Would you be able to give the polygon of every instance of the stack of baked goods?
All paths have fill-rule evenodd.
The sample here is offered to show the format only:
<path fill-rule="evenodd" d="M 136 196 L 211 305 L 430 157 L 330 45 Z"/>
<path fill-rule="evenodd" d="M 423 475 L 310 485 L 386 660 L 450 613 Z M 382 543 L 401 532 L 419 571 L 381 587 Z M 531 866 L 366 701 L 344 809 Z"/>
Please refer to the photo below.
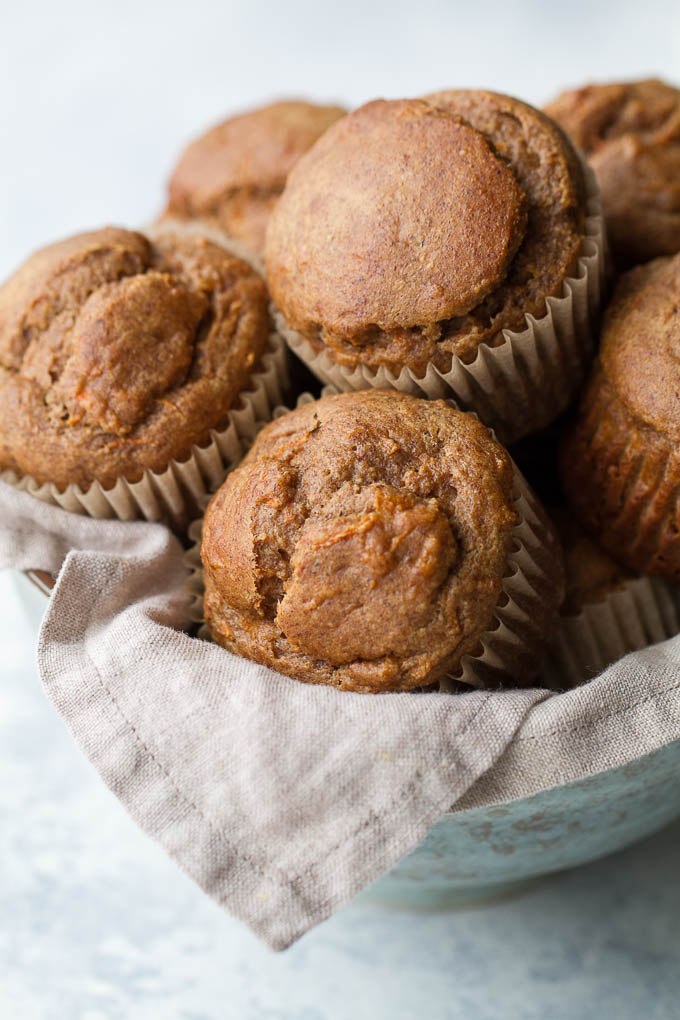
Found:
<path fill-rule="evenodd" d="M 449 90 L 410 100 L 376 100 L 346 114 L 340 107 L 287 101 L 230 119 L 190 145 L 171 176 L 167 208 L 155 226 L 142 232 L 108 228 L 50 246 L 31 258 L 0 290 L 0 465 L 5 479 L 70 509 L 102 516 L 164 518 L 183 534 L 213 492 L 192 557 L 197 614 L 218 644 L 300 680 L 371 692 L 551 684 L 562 688 L 585 681 L 622 653 L 678 631 L 675 588 L 680 579 L 680 410 L 680 190 L 680 92 L 658 81 L 567 92 L 542 112 L 514 98 L 486 91 Z M 610 229 L 616 268 L 635 266 L 620 278 L 599 324 L 608 276 L 605 220 Z M 329 389 L 322 397 L 302 396 L 302 364 Z M 288 387 L 284 343 L 298 382 Z M 546 512 L 531 486 L 547 495 Z"/>

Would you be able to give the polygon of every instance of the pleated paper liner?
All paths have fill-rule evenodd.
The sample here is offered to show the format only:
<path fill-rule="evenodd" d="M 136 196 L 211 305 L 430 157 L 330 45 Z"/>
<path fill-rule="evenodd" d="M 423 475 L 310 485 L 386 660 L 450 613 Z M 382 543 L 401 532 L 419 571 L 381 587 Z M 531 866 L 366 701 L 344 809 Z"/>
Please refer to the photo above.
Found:
<path fill-rule="evenodd" d="M 475 655 L 464 655 L 458 671 L 438 683 L 441 691 L 455 690 L 458 684 L 483 688 L 498 688 L 506 686 L 531 686 L 536 680 L 537 666 L 546 645 L 547 637 L 555 628 L 555 613 L 549 608 L 551 600 L 545 596 L 560 584 L 562 567 L 557 542 L 541 506 L 519 470 L 515 466 L 513 482 L 513 503 L 519 519 L 513 530 L 513 548 L 508 558 L 508 568 L 503 580 L 502 594 L 494 611 L 493 625 L 480 639 L 481 651 Z M 512 676 L 514 683 L 508 683 L 508 676 Z"/>
<path fill-rule="evenodd" d="M 274 329 L 270 334 L 267 347 L 246 389 L 237 396 L 226 416 L 226 423 L 220 430 L 212 429 L 205 444 L 195 444 L 184 458 L 172 460 L 164 470 L 157 472 L 146 469 L 138 481 L 130 482 L 121 476 L 113 487 L 105 488 L 96 480 L 86 489 L 72 484 L 62 491 L 53 483 L 40 483 L 28 475 L 19 475 L 11 469 L 0 472 L 0 479 L 28 492 L 36 498 L 70 511 L 101 519 L 164 521 L 179 531 L 184 530 L 189 521 L 201 513 L 207 496 L 220 485 L 227 472 L 243 456 L 243 442 L 250 442 L 259 427 L 271 419 L 274 408 L 282 402 L 288 384 L 287 351 L 281 338 Z M 206 237 L 247 262 L 262 276 L 262 264 L 239 244 L 220 232 L 195 223 L 167 220 L 142 230 L 152 240 L 166 234 Z"/>
<path fill-rule="evenodd" d="M 584 606 L 579 614 L 561 617 L 557 632 L 547 654 L 543 669 L 543 675 L 548 685 L 557 689 L 570 689 L 585 683 L 601 673 L 606 667 L 629 653 L 674 636 L 680 632 L 680 594 L 662 578 L 642 576 L 625 582 L 601 601 Z"/>
<path fill-rule="evenodd" d="M 540 506 L 519 471 L 515 468 L 513 487 L 514 506 L 518 514 L 518 522 L 513 531 L 513 542 L 501 596 L 495 609 L 492 626 L 480 639 L 480 651 L 475 655 L 464 655 L 458 673 L 439 682 L 439 690 L 455 692 L 461 683 L 468 687 L 495 688 L 505 686 L 528 686 L 534 681 L 537 668 L 546 645 L 546 635 L 555 625 L 555 614 L 546 607 L 545 591 L 553 590 L 562 571 L 556 543 Z M 191 601 L 190 615 L 198 627 L 198 636 L 207 640 L 212 640 L 203 616 L 204 583 L 200 552 L 202 520 L 195 520 L 190 526 L 188 536 L 191 544 L 185 555 L 185 564 L 189 571 L 187 588 Z M 307 394 L 298 403 L 313 399 Z M 513 676 L 512 684 L 508 680 L 509 674 Z M 287 409 L 278 409 L 279 414 Z"/>
<path fill-rule="evenodd" d="M 62 491 L 53 483 L 41 484 L 29 475 L 21 476 L 11 470 L 0 472 L 0 479 L 13 485 L 41 500 L 69 511 L 103 519 L 164 521 L 177 530 L 183 530 L 189 521 L 200 513 L 204 498 L 220 485 L 230 467 L 241 459 L 243 442 L 254 435 L 258 425 L 270 420 L 273 408 L 282 402 L 286 378 L 286 351 L 280 338 L 274 333 L 270 336 L 268 349 L 262 357 L 259 369 L 252 375 L 249 388 L 239 394 L 227 416 L 227 423 L 221 430 L 211 430 L 208 441 L 203 445 L 194 445 L 185 460 L 173 459 L 161 473 L 146 469 L 138 481 L 132 483 L 120 477 L 114 486 L 107 489 L 95 481 L 86 489 L 72 484 Z"/>
<path fill-rule="evenodd" d="M 345 392 L 373 387 L 395 389 L 430 398 L 453 397 L 463 409 L 475 411 L 506 445 L 549 424 L 570 404 L 586 373 L 593 356 L 598 313 L 604 288 L 608 257 L 604 220 L 599 194 L 592 171 L 584 163 L 587 197 L 584 236 L 574 275 L 564 280 L 562 296 L 546 298 L 546 313 L 538 319 L 526 314 L 526 329 L 521 332 L 503 331 L 503 341 L 497 348 L 481 343 L 473 362 L 467 364 L 454 356 L 450 371 L 443 373 L 430 364 L 421 379 L 406 367 L 395 373 L 387 369 L 360 365 L 352 369 L 336 364 L 327 351 L 317 352 L 309 341 L 288 327 L 277 308 L 273 313 L 277 328 L 293 351 L 319 379 Z"/>

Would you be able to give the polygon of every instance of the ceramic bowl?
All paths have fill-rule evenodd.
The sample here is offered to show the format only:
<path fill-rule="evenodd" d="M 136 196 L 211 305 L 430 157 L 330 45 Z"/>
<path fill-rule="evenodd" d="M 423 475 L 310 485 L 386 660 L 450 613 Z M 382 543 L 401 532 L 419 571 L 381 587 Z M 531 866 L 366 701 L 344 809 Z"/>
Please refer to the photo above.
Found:
<path fill-rule="evenodd" d="M 422 909 L 468 905 L 512 894 L 539 877 L 598 859 L 646 837 L 680 816 L 680 740 L 626 765 L 525 798 L 486 807 L 447 813 L 432 828 L 423 842 L 376 882 L 361 893 L 360 898 L 395 906 Z M 47 596 L 54 582 L 50 575 L 34 570 L 28 576 Z"/>
<path fill-rule="evenodd" d="M 445 814 L 433 827 L 423 842 L 360 896 L 396 906 L 423 908 L 467 905 L 518 892 L 531 881 L 545 875 L 596 860 L 646 837 L 680 816 L 680 739 L 630 764 L 524 798 L 491 806 Z"/>

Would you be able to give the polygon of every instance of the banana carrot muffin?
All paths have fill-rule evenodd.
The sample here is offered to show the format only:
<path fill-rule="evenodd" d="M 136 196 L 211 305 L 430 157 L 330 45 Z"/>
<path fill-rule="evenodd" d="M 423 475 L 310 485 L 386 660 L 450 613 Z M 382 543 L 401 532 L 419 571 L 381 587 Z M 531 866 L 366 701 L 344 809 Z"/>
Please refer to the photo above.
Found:
<path fill-rule="evenodd" d="M 267 343 L 269 327 L 266 286 L 250 266 L 216 245 L 202 239 L 160 236 L 153 242 L 140 233 L 110 227 L 64 240 L 35 253 L 0 289 L 0 466 L 62 489 L 73 484 L 86 489 L 95 480 L 108 489 L 121 477 L 134 482 L 146 470 L 161 471 L 175 458 L 184 457 L 223 423 L 239 392 L 246 388 Z"/>
<path fill-rule="evenodd" d="M 317 105 L 300 101 L 283 101 L 233 117 L 218 125 L 192 143 L 179 160 L 170 180 L 167 215 L 183 219 L 195 219 L 222 230 L 231 237 L 241 241 L 254 254 L 262 254 L 267 223 L 275 203 L 283 189 L 288 174 L 297 161 L 332 123 L 346 112 L 340 107 Z"/>
<path fill-rule="evenodd" d="M 680 629 L 678 592 L 663 578 L 643 575 L 620 564 L 586 533 L 568 509 L 562 507 L 550 511 L 551 520 L 556 524 L 564 552 L 565 574 L 565 595 L 556 632 L 545 659 L 542 674 L 546 683 L 555 689 L 570 689 L 592 680 L 611 664 L 629 653 L 676 635 Z"/>
<path fill-rule="evenodd" d="M 555 523 L 564 553 L 565 579 L 565 597 L 561 607 L 561 614 L 567 616 L 576 615 L 587 605 L 600 603 L 613 593 L 624 589 L 627 583 L 640 575 L 619 563 L 608 553 L 583 529 L 570 511 L 565 508 L 550 509 L 550 518 Z"/>
<path fill-rule="evenodd" d="M 622 276 L 605 315 L 600 356 L 584 394 L 577 418 L 566 434 L 562 452 L 562 481 L 568 497 L 581 522 L 614 557 L 632 569 L 680 582 L 680 420 L 678 352 L 680 348 L 680 257 L 657 259 Z"/>
<path fill-rule="evenodd" d="M 401 691 L 430 684 L 460 669 L 465 656 L 480 654 L 485 640 L 498 628 L 499 640 L 489 658 L 485 680 L 501 683 L 528 683 L 538 664 L 536 651 L 548 638 L 562 594 L 561 566 L 556 543 L 543 517 L 517 495 L 518 478 L 509 455 L 476 418 L 453 409 L 443 401 L 428 401 L 391 391 L 370 390 L 328 397 L 300 407 L 263 428 L 242 464 L 230 474 L 210 503 L 204 520 L 201 553 L 205 580 L 204 616 L 213 638 L 226 648 L 301 680 L 357 691 Z M 530 554 L 520 551 L 527 526 L 534 530 Z"/>
<path fill-rule="evenodd" d="M 425 96 L 427 102 L 461 117 L 484 136 L 499 158 L 511 167 L 526 198 L 527 222 L 522 242 L 501 284 L 460 322 L 455 324 L 457 342 L 472 352 L 481 341 L 495 345 L 502 342 L 502 329 L 520 330 L 524 328 L 526 313 L 538 317 L 544 315 L 546 298 L 560 294 L 565 279 L 574 273 L 583 238 L 585 207 L 585 185 L 582 166 L 571 144 L 559 127 L 538 110 L 512 97 L 486 91 L 448 90 Z"/>
<path fill-rule="evenodd" d="M 325 344 L 339 363 L 409 367 L 421 375 L 431 361 L 444 371 L 451 367 L 451 354 L 472 361 L 481 342 L 502 342 L 502 328 L 523 328 L 525 313 L 542 314 L 546 295 L 556 293 L 574 265 L 582 238 L 584 212 L 582 171 L 568 141 L 545 116 L 518 101 L 488 93 L 447 92 L 419 101 L 373 101 L 336 123 L 296 166 L 272 220 L 266 247 L 267 275 L 273 297 L 288 323 L 317 347 Z"/>
<path fill-rule="evenodd" d="M 624 83 L 590 85 L 563 93 L 546 107 L 546 112 L 565 129 L 576 146 L 585 152 L 597 176 L 613 251 L 620 261 L 635 264 L 657 256 L 674 254 L 680 250 L 680 90 L 658 80 L 643 80 Z"/>
<path fill-rule="evenodd" d="M 546 299 L 563 295 L 565 283 L 576 272 L 585 237 L 586 191 L 582 167 L 565 135 L 545 115 L 514 99 L 485 92 L 441 92 L 422 100 L 374 101 L 336 122 L 295 166 L 269 223 L 265 256 L 268 283 L 290 345 L 321 377 L 344 389 L 392 385 L 385 371 L 399 377 L 396 388 L 429 392 L 429 374 L 433 369 L 463 404 L 489 418 L 474 396 L 490 384 L 506 392 L 492 394 L 514 439 L 541 425 L 536 410 L 550 390 L 550 400 L 538 413 L 549 421 L 566 405 L 590 355 L 589 338 L 576 335 L 582 326 L 555 319 L 550 328 L 568 334 L 551 340 L 544 353 L 535 354 L 536 331 L 527 318 L 547 315 Z M 521 335 L 512 367 L 505 356 L 472 382 L 470 395 L 457 390 L 456 361 L 467 367 L 476 361 L 482 345 L 488 352 L 505 344 L 508 332 L 531 330 L 529 339 Z M 321 354 L 335 367 L 316 368 Z M 346 375 L 361 369 L 361 381 Z"/>

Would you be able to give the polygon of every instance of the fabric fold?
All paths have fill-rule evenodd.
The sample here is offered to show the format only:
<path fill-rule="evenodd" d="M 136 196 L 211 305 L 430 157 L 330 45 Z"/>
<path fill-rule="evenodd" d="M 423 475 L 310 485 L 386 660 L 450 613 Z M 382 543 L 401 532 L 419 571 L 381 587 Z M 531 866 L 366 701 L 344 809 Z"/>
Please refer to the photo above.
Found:
<path fill-rule="evenodd" d="M 500 717 L 488 691 L 455 697 L 437 694 L 361 695 L 297 683 L 179 630 L 189 622 L 180 545 L 162 525 L 92 521 L 40 503 L 7 485 L 0 490 L 6 524 L 0 549 L 0 563 L 25 568 L 38 565 L 54 571 L 65 556 L 41 629 L 37 659 L 43 685 L 88 759 L 133 817 L 211 897 L 244 921 L 273 948 L 282 949 L 350 899 L 416 845 L 437 820 L 503 752 L 531 705 L 547 692 L 508 693 Z"/>
<path fill-rule="evenodd" d="M 417 845 L 442 814 L 452 809 L 514 797 L 624 762 L 680 735 L 680 638 L 627 658 L 589 685 L 561 695 L 545 690 L 365 695 L 299 683 L 188 634 L 189 612 L 181 545 L 163 525 L 92 520 L 37 501 L 27 494 L 0 482 L 0 566 L 46 569 L 59 575 L 39 633 L 38 662 L 42 683 L 81 749 L 136 822 L 220 905 L 242 920 L 273 949 L 283 949 L 340 907 Z"/>

